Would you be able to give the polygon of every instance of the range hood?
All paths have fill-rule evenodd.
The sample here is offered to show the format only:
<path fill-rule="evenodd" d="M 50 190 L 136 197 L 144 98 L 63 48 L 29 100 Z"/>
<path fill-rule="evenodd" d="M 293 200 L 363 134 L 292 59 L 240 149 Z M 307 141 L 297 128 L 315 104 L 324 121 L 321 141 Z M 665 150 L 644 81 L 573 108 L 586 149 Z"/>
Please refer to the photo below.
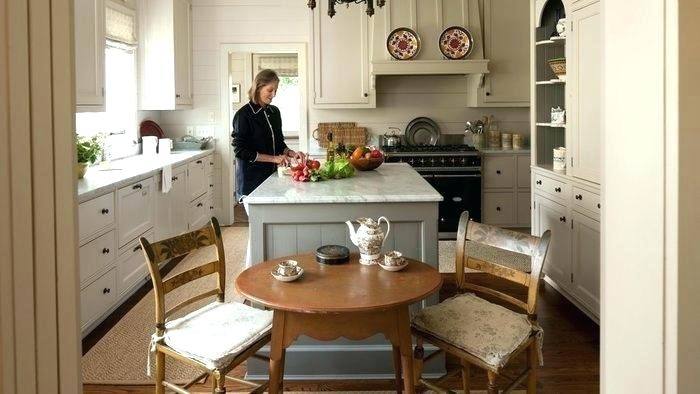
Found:
<path fill-rule="evenodd" d="M 487 59 L 476 59 L 474 60 L 385 60 L 372 62 L 372 72 L 375 76 L 384 75 L 462 75 L 477 74 L 482 75 L 489 72 Z"/>

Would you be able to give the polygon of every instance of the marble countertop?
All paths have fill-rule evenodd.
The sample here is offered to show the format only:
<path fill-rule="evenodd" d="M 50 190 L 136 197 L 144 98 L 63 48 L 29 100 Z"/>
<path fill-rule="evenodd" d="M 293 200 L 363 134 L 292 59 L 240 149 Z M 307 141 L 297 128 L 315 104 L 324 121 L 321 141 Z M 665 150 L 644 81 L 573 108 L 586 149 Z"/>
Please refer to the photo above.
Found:
<path fill-rule="evenodd" d="M 384 163 L 374 171 L 356 171 L 354 177 L 343 179 L 335 179 L 318 182 L 295 182 L 289 176 L 279 177 L 276 173 L 270 177 L 246 198 L 247 204 L 326 203 L 365 203 L 388 202 L 438 202 L 443 200 L 442 196 L 412 168 L 407 163 Z"/>
<path fill-rule="evenodd" d="M 169 156 L 162 156 L 158 155 L 150 157 L 138 155 L 110 162 L 108 166 L 102 164 L 89 167 L 85 177 L 77 181 L 78 203 L 83 202 L 156 174 L 166 165 L 176 166 L 192 160 L 207 156 L 213 153 L 212 149 L 193 151 L 173 151 Z"/>

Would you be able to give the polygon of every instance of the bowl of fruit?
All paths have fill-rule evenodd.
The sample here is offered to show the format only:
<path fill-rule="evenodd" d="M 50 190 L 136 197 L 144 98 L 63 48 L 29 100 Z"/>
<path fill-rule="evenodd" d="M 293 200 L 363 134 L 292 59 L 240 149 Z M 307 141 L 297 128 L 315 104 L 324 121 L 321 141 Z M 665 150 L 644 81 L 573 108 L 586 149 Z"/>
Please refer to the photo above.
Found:
<path fill-rule="evenodd" d="M 362 146 L 356 148 L 350 156 L 349 161 L 356 170 L 365 171 L 373 170 L 380 166 L 384 161 L 384 154 L 378 148 L 371 146 Z"/>

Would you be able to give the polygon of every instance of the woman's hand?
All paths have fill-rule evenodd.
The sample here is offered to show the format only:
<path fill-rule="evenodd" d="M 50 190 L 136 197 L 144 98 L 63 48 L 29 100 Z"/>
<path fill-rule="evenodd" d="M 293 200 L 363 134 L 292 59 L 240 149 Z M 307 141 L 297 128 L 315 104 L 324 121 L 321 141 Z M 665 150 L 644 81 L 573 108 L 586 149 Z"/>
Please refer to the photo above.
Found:
<path fill-rule="evenodd" d="M 290 149 L 286 151 L 287 156 L 296 160 L 296 162 L 303 163 L 307 162 L 306 161 L 306 156 L 303 152 L 299 151 L 294 151 Z"/>
<path fill-rule="evenodd" d="M 277 164 L 279 166 L 286 166 L 290 164 L 289 159 L 287 156 L 283 155 L 276 155 L 278 156 L 274 156 L 273 162 Z"/>

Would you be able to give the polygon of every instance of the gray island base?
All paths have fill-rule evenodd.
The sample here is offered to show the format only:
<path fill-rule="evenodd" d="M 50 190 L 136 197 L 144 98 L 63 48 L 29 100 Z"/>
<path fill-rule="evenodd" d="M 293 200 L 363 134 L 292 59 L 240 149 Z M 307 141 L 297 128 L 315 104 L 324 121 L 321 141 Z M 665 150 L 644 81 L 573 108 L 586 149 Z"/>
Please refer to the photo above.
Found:
<path fill-rule="evenodd" d="M 408 256 L 438 268 L 438 205 L 443 197 L 408 165 L 401 163 L 385 163 L 376 170 L 364 172 L 358 171 L 352 178 L 312 183 L 295 182 L 288 176 L 280 177 L 273 175 L 247 197 L 252 264 L 270 259 L 315 251 L 319 246 L 331 244 L 345 245 L 353 252 L 360 252 L 351 242 L 345 221 L 363 217 L 385 216 L 392 224 L 382 251 L 397 250 Z M 300 337 L 286 352 L 284 373 L 286 379 L 394 379 L 394 373 L 391 344 L 380 334 L 361 341 L 341 339 L 333 341 L 317 341 L 307 337 Z M 251 357 L 247 364 L 247 377 L 253 379 L 268 379 L 268 364 Z M 444 357 L 437 357 L 424 368 L 424 377 L 435 377 L 444 374 Z M 435 294 L 427 299 L 412 306 L 412 310 L 436 303 L 439 297 Z M 434 351 L 433 347 L 426 346 L 426 352 Z M 264 347 L 263 352 L 269 351 L 269 347 Z"/>

